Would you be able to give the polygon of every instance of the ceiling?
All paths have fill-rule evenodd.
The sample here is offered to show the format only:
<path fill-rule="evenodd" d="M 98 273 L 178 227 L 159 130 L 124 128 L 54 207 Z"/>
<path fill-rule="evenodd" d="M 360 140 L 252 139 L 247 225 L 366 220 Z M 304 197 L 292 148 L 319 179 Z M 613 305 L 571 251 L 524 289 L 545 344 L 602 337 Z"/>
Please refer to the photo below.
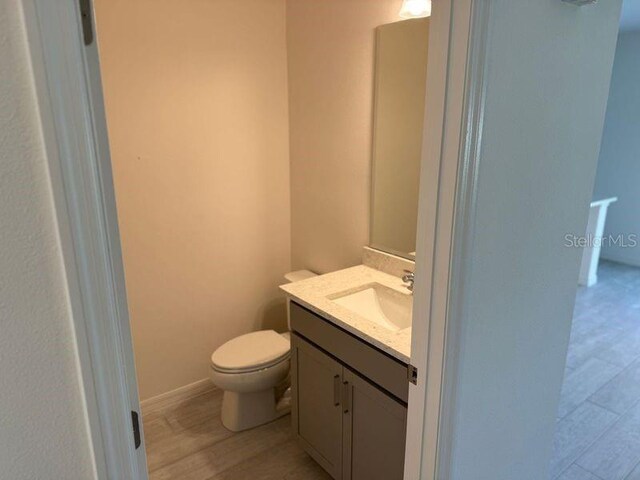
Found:
<path fill-rule="evenodd" d="M 624 0 L 622 10 L 620 25 L 620 30 L 625 31 L 640 30 L 640 0 Z"/>

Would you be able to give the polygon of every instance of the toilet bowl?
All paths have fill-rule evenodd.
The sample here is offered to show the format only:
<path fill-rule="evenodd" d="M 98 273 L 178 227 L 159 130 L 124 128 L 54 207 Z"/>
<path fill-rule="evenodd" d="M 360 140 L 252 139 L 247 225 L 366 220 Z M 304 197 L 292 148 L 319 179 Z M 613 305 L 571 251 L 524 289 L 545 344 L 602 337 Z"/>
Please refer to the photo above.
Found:
<path fill-rule="evenodd" d="M 263 330 L 239 336 L 220 346 L 211 356 L 210 377 L 214 384 L 224 391 L 222 404 L 221 419 L 224 426 L 231 431 L 241 431 L 267 423 L 290 412 L 290 403 L 282 399 L 282 394 L 288 385 L 290 365 L 290 333 L 279 334 L 273 330 Z M 290 282 L 300 281 L 315 276 L 312 272 L 304 270 L 286 274 L 285 278 Z"/>
<path fill-rule="evenodd" d="M 223 425 L 231 431 L 240 431 L 264 424 L 289 412 L 287 407 L 278 408 L 275 387 L 287 379 L 290 367 L 290 340 L 270 329 L 251 333 L 238 337 L 226 343 L 214 352 L 211 358 L 211 378 L 214 384 L 224 391 L 221 415 Z"/>

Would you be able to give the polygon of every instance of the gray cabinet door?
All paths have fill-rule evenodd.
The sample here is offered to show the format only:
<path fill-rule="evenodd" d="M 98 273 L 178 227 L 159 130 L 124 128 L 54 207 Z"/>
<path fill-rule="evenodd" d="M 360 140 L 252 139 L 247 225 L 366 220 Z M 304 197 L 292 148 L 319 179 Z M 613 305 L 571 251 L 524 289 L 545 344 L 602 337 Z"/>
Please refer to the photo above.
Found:
<path fill-rule="evenodd" d="M 342 380 L 343 365 L 293 333 L 292 338 L 292 419 L 293 429 L 301 445 L 335 480 L 342 479 L 342 461 L 343 415 L 341 406 Z"/>
<path fill-rule="evenodd" d="M 345 367 L 343 373 L 344 398 L 343 403 L 343 480 L 403 480 L 406 422 L 407 407 Z"/>

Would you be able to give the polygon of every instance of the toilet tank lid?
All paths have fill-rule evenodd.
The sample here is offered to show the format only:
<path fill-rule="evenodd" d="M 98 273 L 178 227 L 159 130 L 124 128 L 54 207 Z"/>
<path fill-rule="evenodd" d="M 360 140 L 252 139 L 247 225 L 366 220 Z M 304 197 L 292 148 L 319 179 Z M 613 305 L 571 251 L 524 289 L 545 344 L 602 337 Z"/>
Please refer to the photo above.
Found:
<path fill-rule="evenodd" d="M 291 283 L 303 280 L 317 276 L 318 275 L 308 270 L 299 270 L 292 272 L 286 273 L 284 276 L 287 281 Z"/>

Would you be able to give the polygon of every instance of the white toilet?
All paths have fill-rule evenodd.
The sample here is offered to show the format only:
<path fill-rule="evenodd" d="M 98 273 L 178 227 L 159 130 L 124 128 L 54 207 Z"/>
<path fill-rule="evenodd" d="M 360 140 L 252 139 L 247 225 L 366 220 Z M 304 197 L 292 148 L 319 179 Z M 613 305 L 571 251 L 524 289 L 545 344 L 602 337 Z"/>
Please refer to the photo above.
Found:
<path fill-rule="evenodd" d="M 279 389 L 281 397 L 287 385 L 282 385 L 288 378 L 290 367 L 290 333 L 279 334 L 273 330 L 262 330 L 237 337 L 220 346 L 212 355 L 210 372 L 213 383 L 224 391 L 221 416 L 222 424 L 231 431 L 241 431 L 264 424 L 290 412 L 290 403 L 285 399 L 277 398 Z M 316 274 L 306 270 L 287 273 L 284 278 L 291 283 L 316 276 Z"/>

